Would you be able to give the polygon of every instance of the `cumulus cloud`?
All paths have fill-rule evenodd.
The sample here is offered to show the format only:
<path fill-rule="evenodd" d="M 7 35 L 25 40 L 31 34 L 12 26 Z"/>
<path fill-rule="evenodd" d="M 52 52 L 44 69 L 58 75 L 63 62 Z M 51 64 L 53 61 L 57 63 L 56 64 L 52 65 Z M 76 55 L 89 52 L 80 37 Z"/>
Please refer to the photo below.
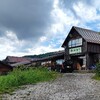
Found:
<path fill-rule="evenodd" d="M 53 3 L 52 0 L 0 0 L 0 27 L 3 28 L 4 33 L 7 30 L 14 32 L 19 39 L 27 39 L 38 40 L 39 37 L 43 35 L 45 35 L 45 31 L 49 26 L 51 22 L 50 13 L 51 12 Z M 2 33 L 2 32 L 0 33 L 1 35 Z"/>
<path fill-rule="evenodd" d="M 4 0 L 0 0 L 0 38 L 1 36 L 0 41 L 4 41 L 2 42 L 0 42 L 0 45 L 3 50 L 0 51 L 1 55 L 2 53 L 2 58 L 5 55 L 13 55 L 15 51 L 17 56 L 18 53 L 24 53 L 28 51 L 28 48 L 32 48 L 34 46 L 38 45 L 39 42 L 43 42 L 46 38 L 45 36 L 46 32 L 44 31 L 48 30 L 48 26 L 49 28 L 52 22 L 51 17 L 51 13 L 53 4 L 53 0 Z M 7 50 L 9 47 L 9 53 Z"/>
<path fill-rule="evenodd" d="M 78 26 L 88 28 L 86 27 L 93 29 L 93 30 L 100 29 L 100 14 L 99 1 L 95 0 L 47 0 L 0 0 L 0 49 L 1 47 L 0 51 L 1 57 L 0 59 L 6 57 L 7 55 L 11 55 L 20 56 L 25 55 L 38 54 L 53 51 L 62 50 L 61 46 L 68 33 L 72 26 Z"/>
<path fill-rule="evenodd" d="M 72 11 L 70 12 L 73 13 L 73 16 L 83 23 L 85 24 L 87 22 L 92 21 L 96 21 L 100 19 L 100 14 L 98 14 L 98 10 L 99 10 L 98 6 L 99 2 L 97 1 L 91 0 L 87 1 L 89 0 L 75 0 L 77 1 L 73 0 L 69 1 L 71 0 L 62 0 L 62 3 L 61 1 L 60 5 L 67 13 L 68 10 Z"/>

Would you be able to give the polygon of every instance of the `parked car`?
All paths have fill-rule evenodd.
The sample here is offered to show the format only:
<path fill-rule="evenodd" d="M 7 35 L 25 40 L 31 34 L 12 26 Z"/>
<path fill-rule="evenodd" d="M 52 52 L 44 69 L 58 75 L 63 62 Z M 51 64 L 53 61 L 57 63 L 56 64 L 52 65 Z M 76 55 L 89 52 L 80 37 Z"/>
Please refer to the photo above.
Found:
<path fill-rule="evenodd" d="M 63 67 L 62 72 L 66 73 L 67 72 L 73 72 L 73 62 L 70 60 L 66 60 L 68 61 L 63 62 Z"/>

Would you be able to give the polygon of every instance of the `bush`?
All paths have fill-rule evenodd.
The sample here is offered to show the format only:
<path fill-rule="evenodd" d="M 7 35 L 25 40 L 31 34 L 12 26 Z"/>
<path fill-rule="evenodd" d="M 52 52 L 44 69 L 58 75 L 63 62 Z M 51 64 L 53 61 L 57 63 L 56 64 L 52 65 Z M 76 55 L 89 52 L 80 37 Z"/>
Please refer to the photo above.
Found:
<path fill-rule="evenodd" d="M 49 71 L 45 68 L 39 68 L 33 69 L 31 68 L 27 70 L 23 70 L 23 71 L 20 69 L 14 69 L 13 72 L 12 72 L 5 76 L 0 76 L 0 93 L 11 92 L 9 91 L 15 90 L 13 89 L 22 85 L 30 84 L 34 84 L 38 82 L 48 81 L 56 78 L 57 74 L 56 72 L 51 72 Z"/>
<path fill-rule="evenodd" d="M 96 64 L 96 76 L 99 76 L 100 78 L 100 62 Z"/>

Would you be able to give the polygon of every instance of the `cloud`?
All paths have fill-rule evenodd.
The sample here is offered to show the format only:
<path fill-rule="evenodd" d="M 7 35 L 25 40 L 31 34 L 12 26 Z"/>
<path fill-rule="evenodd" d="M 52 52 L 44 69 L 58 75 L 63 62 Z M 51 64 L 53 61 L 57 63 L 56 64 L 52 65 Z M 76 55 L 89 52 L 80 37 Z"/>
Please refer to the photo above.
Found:
<path fill-rule="evenodd" d="M 90 28 L 94 30 L 100 30 L 100 14 L 99 1 L 95 0 L 47 0 L 0 0 L 0 48 L 1 57 L 2 58 L 6 57 L 8 55 L 14 55 L 19 56 L 37 54 L 54 51 L 61 50 L 62 50 L 61 46 L 65 39 L 72 26 L 78 26 L 86 28 Z"/>
<path fill-rule="evenodd" d="M 45 31 L 49 26 L 51 22 L 50 12 L 51 12 L 53 3 L 52 0 L 23 0 L 0 0 L 0 27 L 2 27 L 4 32 L 7 30 L 14 32 L 19 39 L 30 39 L 34 41 L 34 40 L 38 40 L 42 35 L 45 35 Z M 0 33 L 1 35 L 2 33 L 2 32 Z"/>
<path fill-rule="evenodd" d="M 62 8 L 60 6 L 60 0 L 55 0 L 53 7 L 53 9 L 51 13 L 53 21 L 53 22 L 50 28 L 48 34 L 49 32 L 48 36 L 49 35 L 48 37 L 50 37 L 49 41 L 51 42 L 49 44 L 53 46 L 51 47 L 58 48 L 56 47 L 61 48 L 61 46 L 64 40 L 67 35 L 70 28 L 74 25 L 78 25 L 79 24 L 79 20 L 76 19 L 71 11 L 69 9 L 67 12 Z"/>
<path fill-rule="evenodd" d="M 47 46 L 49 47 L 45 46 L 39 46 L 39 49 L 37 46 L 34 50 L 34 48 L 28 49 L 28 52 L 30 52 L 30 54 L 39 54 L 46 53 L 48 50 L 48 52 L 52 52 L 57 51 L 62 49 L 58 48 L 54 48 L 50 45 Z"/>
<path fill-rule="evenodd" d="M 4 59 L 7 55 L 11 55 L 14 56 L 12 55 L 20 56 L 25 53 L 25 51 L 22 51 L 26 49 L 24 47 L 27 43 L 23 40 L 19 40 L 16 35 L 17 34 L 7 31 L 6 30 L 5 36 L 1 37 L 0 38 L 0 49 L 1 47 L 0 52 L 1 56 L 0 54 L 0 59 Z M 19 55 L 20 53 L 21 55 Z"/>
<path fill-rule="evenodd" d="M 96 21 L 100 19 L 100 14 L 98 14 L 98 9 L 99 11 L 98 4 L 100 2 L 92 0 L 87 1 L 89 0 L 75 0 L 77 1 L 73 0 L 69 1 L 71 0 L 62 0 L 60 3 L 60 7 L 64 9 L 62 10 L 65 10 L 66 14 L 68 11 L 72 11 L 71 12 L 75 18 L 79 20 L 80 22 L 81 20 L 83 24 L 87 23 L 85 22 Z"/>
<path fill-rule="evenodd" d="M 82 2 L 78 2 L 78 3 L 73 5 L 73 8 L 77 14 L 77 17 L 78 15 L 80 19 L 86 23 L 86 22 L 91 21 L 95 21 L 100 19 L 100 15 L 97 14 L 97 12 L 96 8 L 95 8 L 92 6 L 83 4 Z M 83 16 L 84 16 L 84 17 L 83 18 Z"/>
<path fill-rule="evenodd" d="M 0 49 L 1 58 L 3 58 L 8 55 L 14 55 L 18 56 L 20 53 L 20 55 L 25 54 L 30 54 L 28 51 L 28 49 L 32 49 L 34 46 L 34 50 L 37 45 L 39 46 L 43 45 L 41 43 L 46 40 L 46 32 L 50 26 L 52 22 L 51 13 L 51 12 L 53 8 L 53 0 L 6 0 L 0 0 L 0 42 L 0 46 L 2 49 L 1 51 Z"/>
<path fill-rule="evenodd" d="M 99 22 L 100 17 L 100 13 L 98 13 L 98 7 L 96 5 L 97 2 L 94 4 L 93 0 L 87 1 L 89 0 L 75 0 L 77 1 L 73 0 L 55 0 L 52 12 L 51 14 L 52 14 L 54 22 L 51 26 L 51 30 L 49 32 L 53 33 L 52 39 L 49 40 L 52 42 L 48 43 L 53 46 L 51 47 L 56 47 L 56 48 L 61 46 L 68 33 L 72 26 L 77 26 L 87 28 L 91 28 L 89 29 L 95 30 L 95 26 L 92 25 L 95 25 L 91 23 L 93 23 L 97 24 L 97 21 L 99 24 L 100 20 Z M 91 25 L 89 24 L 90 22 L 91 24 Z"/>

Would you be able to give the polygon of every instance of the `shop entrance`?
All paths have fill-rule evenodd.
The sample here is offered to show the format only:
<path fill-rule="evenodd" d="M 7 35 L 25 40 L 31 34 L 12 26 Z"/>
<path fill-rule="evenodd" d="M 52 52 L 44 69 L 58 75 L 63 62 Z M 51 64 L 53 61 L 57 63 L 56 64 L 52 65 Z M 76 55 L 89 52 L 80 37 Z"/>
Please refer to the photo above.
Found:
<path fill-rule="evenodd" d="M 71 57 L 71 58 L 73 62 L 73 69 L 76 70 L 84 70 L 86 66 L 85 56 L 77 56 L 75 57 Z"/>

